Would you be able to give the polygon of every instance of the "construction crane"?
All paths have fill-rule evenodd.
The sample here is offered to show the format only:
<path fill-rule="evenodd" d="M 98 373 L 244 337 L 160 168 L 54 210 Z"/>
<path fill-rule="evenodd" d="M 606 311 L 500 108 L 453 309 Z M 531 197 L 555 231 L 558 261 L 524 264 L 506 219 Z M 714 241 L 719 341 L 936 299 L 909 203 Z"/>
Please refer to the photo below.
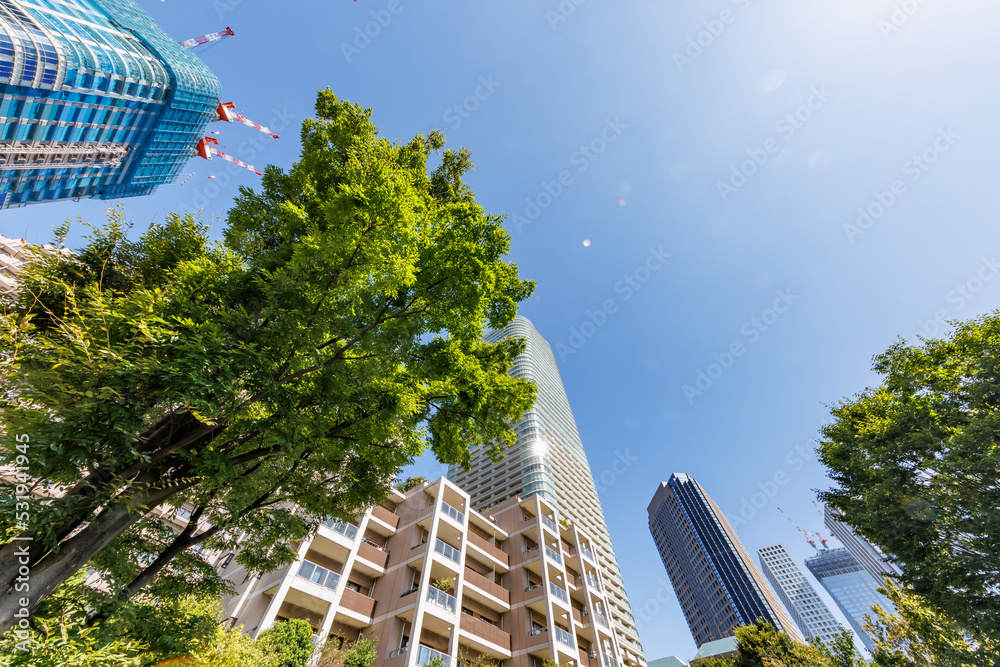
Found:
<path fill-rule="evenodd" d="M 217 118 L 214 120 L 222 120 L 230 123 L 236 121 L 270 135 L 272 138 L 280 138 L 279 135 L 267 128 L 247 118 L 236 111 L 235 103 L 231 102 L 220 102 L 217 111 Z"/>
<path fill-rule="evenodd" d="M 14 142 L 12 143 L 0 143 L 0 170 L 64 168 L 103 167 L 118 167 L 128 155 L 130 147 L 120 144 L 92 144 L 84 145 L 48 144 Z"/>
<path fill-rule="evenodd" d="M 808 532 L 799 527 L 779 506 L 778 510 L 796 528 L 804 536 L 806 540 L 813 549 L 820 551 L 816 544 L 816 542 L 813 537 L 813 533 Z M 823 550 L 826 550 L 826 539 L 820 538 L 823 544 Z"/>
<path fill-rule="evenodd" d="M 191 48 L 198 45 L 222 39 L 229 36 L 234 36 L 235 34 L 231 28 L 227 27 L 225 30 L 196 37 L 178 42 L 180 46 L 187 48 Z"/>
<path fill-rule="evenodd" d="M 816 503 L 814 500 L 813 504 L 820 516 L 821 521 L 830 533 L 830 536 L 833 537 L 835 536 L 832 530 L 829 526 L 826 525 L 826 520 L 823 512 Z"/>
<path fill-rule="evenodd" d="M 258 175 L 264 174 L 251 165 L 222 152 L 215 147 L 218 143 L 218 139 L 211 137 L 203 137 L 199 142 L 196 148 L 197 156 L 211 160 L 213 155 L 251 171 Z"/>

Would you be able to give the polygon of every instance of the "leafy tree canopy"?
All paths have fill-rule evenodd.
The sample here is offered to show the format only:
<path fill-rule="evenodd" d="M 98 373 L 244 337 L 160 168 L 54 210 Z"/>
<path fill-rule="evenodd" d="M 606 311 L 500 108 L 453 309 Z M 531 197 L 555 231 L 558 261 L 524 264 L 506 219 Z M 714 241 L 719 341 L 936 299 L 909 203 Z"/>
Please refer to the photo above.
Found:
<path fill-rule="evenodd" d="M 257 643 L 267 658 L 271 659 L 269 667 L 305 667 L 313 650 L 313 630 L 309 623 L 299 618 L 287 621 L 281 621 L 260 634 Z"/>
<path fill-rule="evenodd" d="M 902 565 L 901 582 L 947 617 L 956 619 L 961 625 L 1000 640 L 1000 468 L 1000 314 L 996 313 L 971 321 L 957 324 L 952 336 L 911 345 L 901 341 L 874 358 L 873 369 L 883 377 L 882 384 L 832 407 L 833 422 L 823 429 L 819 455 L 837 486 L 821 494 L 822 499 L 843 512 L 845 522 L 893 557 Z"/>
<path fill-rule="evenodd" d="M 93 232 L 75 259 L 56 257 L 35 260 L 23 271 L 17 300 L 3 305 L 0 323 L 0 455 L 19 460 L 26 485 L 50 482 L 65 491 L 61 498 L 26 501 L 26 522 L 15 526 L 13 507 L 0 507 L 1 534 L 30 533 L 31 609 L 87 562 L 100 559 L 114 586 L 113 607 L 163 576 L 183 582 L 183 569 L 172 565 L 179 554 L 199 544 L 221 551 L 240 549 L 237 560 L 253 572 L 272 569 L 293 559 L 286 542 L 306 535 L 325 516 L 350 518 L 384 498 L 398 470 L 428 447 L 444 463 L 469 464 L 469 446 L 485 444 L 496 457 L 515 440 L 510 427 L 533 403 L 534 386 L 507 374 L 524 341 L 483 342 L 484 328 L 506 326 L 533 288 L 505 258 L 510 242 L 498 216 L 485 214 L 461 176 L 472 167 L 467 150 L 442 152 L 440 166 L 428 173 L 428 158 L 444 144 L 439 133 L 398 144 L 379 137 L 367 111 L 324 90 L 318 96 L 315 118 L 303 122 L 301 159 L 287 172 L 268 166 L 259 191 L 242 188 L 219 244 L 211 241 L 205 224 L 172 215 L 132 242 L 120 212 Z M 23 560 L 14 541 L 0 547 L 0 629 L 11 628 L 21 595 L 12 588 Z M 186 532 L 152 537 L 138 526 L 154 507 L 171 512 L 186 506 L 193 513 Z M 107 550 L 146 549 L 148 569 L 131 573 Z"/>

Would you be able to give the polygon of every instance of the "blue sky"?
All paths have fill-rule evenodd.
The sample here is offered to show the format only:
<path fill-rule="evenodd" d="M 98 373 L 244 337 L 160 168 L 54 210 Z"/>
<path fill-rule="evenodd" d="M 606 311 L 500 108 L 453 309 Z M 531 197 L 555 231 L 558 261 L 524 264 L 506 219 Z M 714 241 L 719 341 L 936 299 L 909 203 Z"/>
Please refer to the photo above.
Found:
<path fill-rule="evenodd" d="M 749 551 L 781 541 L 800 562 L 810 550 L 776 508 L 818 531 L 813 490 L 827 485 L 821 465 L 806 457 L 832 403 L 876 383 L 869 360 L 898 338 L 943 330 L 945 319 L 967 319 L 996 308 L 1000 291 L 1000 230 L 997 226 L 1000 46 L 994 38 L 1000 7 L 986 0 L 739 0 L 603 3 L 594 0 L 493 3 L 339 0 L 267 3 L 244 0 L 139 0 L 177 40 L 232 26 L 237 36 L 198 49 L 222 82 L 224 95 L 245 114 L 284 135 L 276 142 L 236 124 L 219 127 L 222 149 L 257 166 L 289 166 L 298 155 L 297 124 L 310 114 L 316 89 L 329 86 L 340 96 L 370 107 L 383 135 L 404 140 L 432 129 L 445 130 L 451 146 L 469 146 L 477 167 L 468 179 L 487 211 L 511 214 L 512 259 L 539 287 L 522 311 L 552 344 L 595 476 L 606 474 L 602 500 L 634 609 L 653 609 L 639 630 L 649 659 L 696 651 L 677 602 L 654 603 L 664 572 L 646 525 L 645 508 L 658 483 L 677 470 L 695 476 L 729 516 L 750 516 L 736 527 Z M 205 218 L 222 220 L 238 186 L 257 183 L 250 172 L 229 173 L 221 161 L 190 160 L 188 181 L 125 204 L 137 229 L 167 213 L 203 205 Z M 40 242 L 65 218 L 101 219 L 105 204 L 87 201 L 3 211 L 0 231 Z M 413 471 L 435 476 L 444 469 L 421 459 Z M 620 475 L 611 466 L 625 452 L 634 462 Z"/>

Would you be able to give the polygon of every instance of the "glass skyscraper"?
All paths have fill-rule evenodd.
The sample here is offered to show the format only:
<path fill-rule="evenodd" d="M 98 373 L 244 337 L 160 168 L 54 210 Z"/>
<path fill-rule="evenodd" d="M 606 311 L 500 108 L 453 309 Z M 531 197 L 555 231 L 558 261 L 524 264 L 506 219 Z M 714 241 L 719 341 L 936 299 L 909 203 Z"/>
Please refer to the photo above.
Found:
<path fill-rule="evenodd" d="M 469 493 L 477 507 L 488 507 L 514 496 L 526 498 L 538 495 L 550 502 L 571 522 L 585 528 L 597 543 L 596 552 L 604 581 L 609 583 L 606 593 L 614 626 L 621 645 L 632 657 L 624 656 L 628 661 L 646 663 L 589 464 L 551 347 L 526 318 L 519 316 L 505 328 L 487 333 L 486 339 L 492 343 L 512 336 L 528 340 L 525 352 L 516 359 L 511 371 L 511 376 L 533 380 L 537 387 L 536 403 L 516 426 L 517 442 L 500 462 L 492 462 L 483 448 L 475 448 L 469 471 L 453 465 L 447 477 Z"/>
<path fill-rule="evenodd" d="M 805 561 L 806 566 L 832 597 L 868 650 L 873 650 L 872 638 L 864 631 L 865 615 L 875 616 L 872 607 L 877 604 L 890 613 L 894 613 L 895 607 L 883 596 L 876 591 L 879 585 L 846 548 L 822 551 L 816 556 Z"/>
<path fill-rule="evenodd" d="M 650 530 L 695 641 L 699 646 L 731 636 L 736 627 L 753 624 L 759 617 L 798 640 L 802 640 L 797 630 L 770 589 L 723 513 L 694 478 L 682 473 L 674 473 L 668 482 L 661 483 L 648 507 Z"/>
<path fill-rule="evenodd" d="M 133 0 L 0 0 L 0 208 L 18 207 L 33 203 L 90 197 L 109 199 L 151 194 L 160 185 L 174 181 L 217 112 L 220 84 L 204 63 L 165 33 Z"/>
<path fill-rule="evenodd" d="M 899 568 L 894 564 L 887 561 L 884 553 L 879 549 L 857 533 L 847 524 L 839 521 L 840 512 L 828 506 L 824 506 L 824 522 L 831 532 L 844 546 L 865 570 L 881 585 L 885 578 L 900 574 Z"/>
<path fill-rule="evenodd" d="M 774 590 L 802 633 L 806 638 L 816 637 L 825 643 L 831 643 L 837 634 L 842 628 L 821 598 L 781 544 L 758 549 L 762 571 Z"/>

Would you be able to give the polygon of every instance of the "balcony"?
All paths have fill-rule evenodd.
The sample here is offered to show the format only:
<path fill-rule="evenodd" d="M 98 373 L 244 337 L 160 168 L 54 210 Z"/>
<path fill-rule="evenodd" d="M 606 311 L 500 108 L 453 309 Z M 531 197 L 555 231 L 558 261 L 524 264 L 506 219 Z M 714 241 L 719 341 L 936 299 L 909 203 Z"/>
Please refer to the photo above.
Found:
<path fill-rule="evenodd" d="M 456 563 L 459 563 L 461 558 L 460 553 L 458 550 L 437 538 L 434 547 L 435 552 Z"/>
<path fill-rule="evenodd" d="M 557 551 L 547 546 L 546 545 L 545 550 L 546 555 L 557 563 L 561 565 L 562 563 L 562 558 L 561 554 Z"/>
<path fill-rule="evenodd" d="M 429 587 L 428 590 L 426 600 L 439 607 L 451 613 L 455 613 L 457 608 L 457 602 L 456 598 L 445 592 L 433 587 Z"/>
<path fill-rule="evenodd" d="M 586 575 L 586 580 L 589 586 L 593 588 L 598 591 L 604 591 L 599 581 L 594 577 L 589 574 Z"/>
<path fill-rule="evenodd" d="M 476 618 L 468 614 L 462 613 L 460 621 L 460 629 L 486 641 L 510 651 L 511 649 L 511 640 L 510 635 L 496 626 Z"/>
<path fill-rule="evenodd" d="M 549 582 L 549 588 L 550 592 L 557 598 L 568 604 L 569 602 L 569 597 L 567 592 L 562 588 L 558 586 L 553 582 Z"/>
<path fill-rule="evenodd" d="M 356 538 L 358 531 L 358 527 L 352 524 L 347 523 L 339 519 L 333 518 L 329 518 L 323 521 L 323 525 L 340 534 L 352 541 Z"/>
<path fill-rule="evenodd" d="M 397 528 L 399 520 L 398 516 L 386 508 L 380 505 L 375 505 L 372 509 L 371 514 L 374 517 L 386 524 L 387 524 L 394 530 Z"/>
<path fill-rule="evenodd" d="M 334 591 L 337 589 L 341 575 L 307 560 L 303 560 L 297 572 L 297 576 Z"/>
<path fill-rule="evenodd" d="M 581 551 L 586 558 L 592 562 L 596 563 L 596 559 L 591 551 L 585 547 L 581 545 Z"/>
<path fill-rule="evenodd" d="M 610 625 L 607 617 L 599 613 L 595 612 L 594 617 L 598 625 L 603 627 L 608 630 L 610 630 Z"/>
<path fill-rule="evenodd" d="M 509 567 L 509 558 L 508 554 L 504 552 L 497 547 L 475 533 L 470 531 L 467 535 L 467 539 L 468 543 L 474 546 L 488 555 L 501 562 L 505 566 Z"/>
<path fill-rule="evenodd" d="M 446 654 L 423 645 L 419 645 L 417 655 L 416 664 L 424 666 L 434 658 L 438 658 L 443 661 L 444 667 L 451 667 L 452 663 L 451 657 Z"/>
<path fill-rule="evenodd" d="M 374 564 L 384 571 L 386 567 L 389 555 L 383 548 L 364 538 L 358 548 L 358 556 Z"/>
<path fill-rule="evenodd" d="M 496 598 L 505 604 L 509 606 L 510 598 L 510 592 L 498 584 L 486 577 L 466 567 L 464 577 L 465 583 L 475 587 Z"/>
<path fill-rule="evenodd" d="M 543 525 L 553 533 L 558 536 L 559 534 L 559 530 L 557 525 L 554 521 L 543 515 L 540 517 Z"/>
<path fill-rule="evenodd" d="M 375 600 L 363 594 L 350 589 L 346 588 L 342 595 L 341 602 L 341 606 L 346 609 L 369 619 L 373 617 L 376 604 Z"/>
<path fill-rule="evenodd" d="M 602 652 L 601 654 L 601 659 L 603 667 L 619 667 L 618 661 L 613 657 L 607 654 Z"/>
<path fill-rule="evenodd" d="M 554 632 L 556 640 L 565 645 L 571 648 L 575 648 L 576 646 L 574 637 L 571 633 L 555 625 Z"/>
<path fill-rule="evenodd" d="M 465 517 L 464 513 L 445 502 L 442 502 L 442 512 L 463 527 L 465 522 Z"/>

